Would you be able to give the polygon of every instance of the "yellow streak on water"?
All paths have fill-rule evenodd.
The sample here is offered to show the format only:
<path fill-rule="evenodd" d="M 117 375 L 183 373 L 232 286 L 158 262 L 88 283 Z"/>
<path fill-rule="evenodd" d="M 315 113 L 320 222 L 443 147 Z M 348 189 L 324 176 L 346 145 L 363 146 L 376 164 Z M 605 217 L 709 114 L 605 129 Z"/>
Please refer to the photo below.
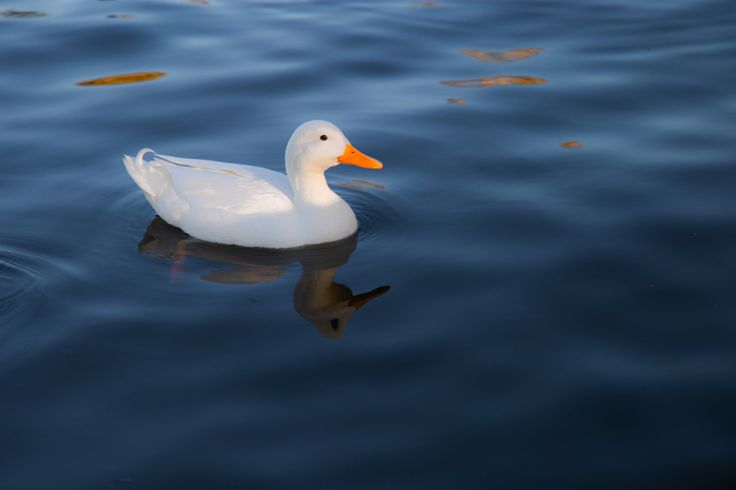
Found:
<path fill-rule="evenodd" d="M 513 62 L 522 60 L 532 56 L 538 55 L 544 48 L 520 48 L 522 49 L 517 49 L 500 52 L 496 51 L 485 51 L 469 49 L 461 51 L 461 54 L 470 56 L 484 63 L 503 62 Z"/>
<path fill-rule="evenodd" d="M 470 88 L 491 87 L 517 85 L 538 85 L 545 84 L 549 81 L 543 78 L 527 76 L 515 76 L 499 75 L 499 76 L 475 78 L 476 79 L 454 80 L 447 80 L 439 82 L 445 85 L 460 88 Z"/>
<path fill-rule="evenodd" d="M 135 83 L 155 80 L 166 75 L 166 72 L 141 72 L 139 73 L 133 73 L 109 76 L 105 77 L 82 81 L 77 83 L 77 85 L 82 86 L 114 85 Z"/>

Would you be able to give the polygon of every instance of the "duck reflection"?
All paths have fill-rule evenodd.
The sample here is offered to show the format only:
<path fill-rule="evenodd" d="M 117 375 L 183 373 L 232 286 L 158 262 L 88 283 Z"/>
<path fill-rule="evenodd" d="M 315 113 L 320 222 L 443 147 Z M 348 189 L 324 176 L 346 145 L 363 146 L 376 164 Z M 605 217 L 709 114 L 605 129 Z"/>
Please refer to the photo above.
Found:
<path fill-rule="evenodd" d="M 282 276 L 293 262 L 301 262 L 302 274 L 294 289 L 293 304 L 295 311 L 306 320 L 314 325 L 326 338 L 337 339 L 342 335 L 351 316 L 368 302 L 386 293 L 391 287 L 382 286 L 367 292 L 355 295 L 349 287 L 334 282 L 334 277 L 338 269 L 348 261 L 357 244 L 357 235 L 325 246 L 282 251 L 222 245 L 198 240 L 156 216 L 149 225 L 139 245 L 139 251 L 152 256 L 179 259 L 187 256 L 231 265 L 229 269 L 215 270 L 201 278 L 222 284 L 252 284 L 275 281 Z"/>

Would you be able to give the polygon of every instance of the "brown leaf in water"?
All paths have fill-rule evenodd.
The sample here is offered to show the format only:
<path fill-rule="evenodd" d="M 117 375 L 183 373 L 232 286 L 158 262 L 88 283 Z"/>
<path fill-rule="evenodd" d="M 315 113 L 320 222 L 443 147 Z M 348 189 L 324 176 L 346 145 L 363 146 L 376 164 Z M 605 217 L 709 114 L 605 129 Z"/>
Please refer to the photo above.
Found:
<path fill-rule="evenodd" d="M 465 100 L 461 98 L 449 98 L 447 99 L 448 103 L 455 105 L 461 105 L 465 104 Z"/>
<path fill-rule="evenodd" d="M 0 13 L 3 17 L 18 18 L 23 18 L 42 17 L 47 15 L 46 13 L 39 11 L 20 11 L 12 9 L 8 9 L 10 10 L 5 10 Z"/>
<path fill-rule="evenodd" d="M 445 85 L 460 88 L 473 88 L 518 85 L 538 85 L 547 83 L 546 79 L 528 76 L 511 76 L 499 75 L 501 76 L 483 77 L 474 79 L 458 80 L 447 80 L 439 82 Z"/>
<path fill-rule="evenodd" d="M 133 73 L 117 75 L 82 81 L 77 83 L 77 85 L 84 86 L 113 85 L 135 83 L 154 80 L 162 77 L 167 74 L 164 72 L 141 72 L 139 73 Z"/>
<path fill-rule="evenodd" d="M 572 140 L 574 141 L 566 141 L 561 143 L 560 145 L 562 148 L 569 149 L 578 149 L 582 148 L 583 144 L 578 141 Z"/>
<path fill-rule="evenodd" d="M 541 48 L 520 48 L 522 49 L 517 49 L 500 52 L 494 51 L 466 50 L 461 51 L 461 54 L 470 56 L 484 63 L 503 62 L 512 62 L 519 61 L 532 56 L 538 55 L 543 49 Z"/>

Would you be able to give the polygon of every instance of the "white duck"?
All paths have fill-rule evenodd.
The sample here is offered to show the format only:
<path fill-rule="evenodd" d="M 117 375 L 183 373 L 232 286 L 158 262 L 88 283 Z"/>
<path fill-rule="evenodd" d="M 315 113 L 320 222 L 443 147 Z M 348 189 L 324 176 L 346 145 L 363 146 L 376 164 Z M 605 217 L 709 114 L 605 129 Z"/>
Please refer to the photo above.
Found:
<path fill-rule="evenodd" d="M 350 206 L 329 188 L 323 172 L 340 163 L 375 169 L 383 168 L 380 162 L 356 150 L 336 126 L 326 121 L 315 120 L 304 123 L 295 130 L 286 147 L 286 174 L 259 167 L 203 160 L 186 159 L 157 154 L 149 149 L 142 149 L 135 158 L 125 155 L 123 160 L 129 174 L 142 190 L 157 214 L 167 222 L 202 240 L 248 247 L 291 248 L 336 241 L 353 235 L 357 229 L 357 220 Z M 154 153 L 152 161 L 143 161 L 145 153 Z"/>

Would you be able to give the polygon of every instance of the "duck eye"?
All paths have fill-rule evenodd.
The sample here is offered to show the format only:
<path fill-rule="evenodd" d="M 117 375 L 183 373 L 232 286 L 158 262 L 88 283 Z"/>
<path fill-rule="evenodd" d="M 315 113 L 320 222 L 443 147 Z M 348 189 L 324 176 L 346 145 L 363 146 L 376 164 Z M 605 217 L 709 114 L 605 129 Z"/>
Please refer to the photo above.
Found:
<path fill-rule="evenodd" d="M 320 138 L 323 141 L 325 141 L 329 138 L 325 135 L 321 135 Z"/>

